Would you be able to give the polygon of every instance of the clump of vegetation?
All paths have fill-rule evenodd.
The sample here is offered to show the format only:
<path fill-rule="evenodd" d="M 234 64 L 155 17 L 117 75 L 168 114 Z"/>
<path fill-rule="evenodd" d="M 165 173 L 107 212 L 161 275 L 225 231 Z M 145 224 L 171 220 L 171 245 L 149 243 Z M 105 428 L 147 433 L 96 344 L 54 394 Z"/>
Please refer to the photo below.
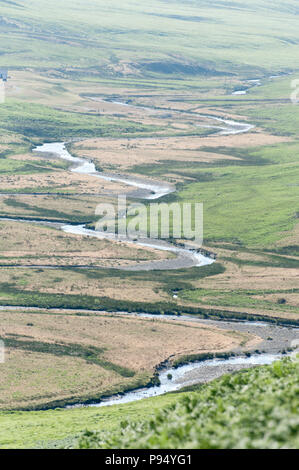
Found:
<path fill-rule="evenodd" d="M 110 136 L 114 135 L 116 137 L 121 134 L 132 135 L 159 130 L 153 126 L 148 126 L 129 121 L 112 118 L 108 119 L 103 117 L 67 112 L 54 109 L 53 108 L 33 103 L 28 104 L 13 100 L 8 100 L 0 107 L 0 118 L 4 120 L 1 124 L 1 132 L 12 132 L 27 138 L 32 142 L 37 143 L 45 139 L 55 141 L 60 139 L 65 140 L 76 137 L 89 137 Z"/>
<path fill-rule="evenodd" d="M 151 419 L 144 422 L 123 422 L 120 429 L 115 432 L 105 433 L 85 432 L 75 446 L 82 448 L 196 448 L 204 449 L 225 448 L 267 449 L 290 448 L 299 448 L 299 418 L 298 414 L 299 398 L 299 385 L 298 381 L 299 367 L 299 356 L 294 359 L 286 358 L 269 366 L 265 366 L 231 375 L 224 376 L 220 379 L 201 387 L 200 391 L 185 395 L 175 403 L 159 412 Z"/>

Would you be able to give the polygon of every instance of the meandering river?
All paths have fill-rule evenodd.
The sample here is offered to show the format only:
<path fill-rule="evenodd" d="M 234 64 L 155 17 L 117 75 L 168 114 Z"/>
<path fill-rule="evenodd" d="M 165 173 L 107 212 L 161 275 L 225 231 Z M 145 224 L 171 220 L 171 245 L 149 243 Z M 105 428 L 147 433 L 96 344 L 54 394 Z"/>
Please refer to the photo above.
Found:
<path fill-rule="evenodd" d="M 169 259 L 154 261 L 128 267 L 121 267 L 117 269 L 126 270 L 163 270 L 189 268 L 196 266 L 203 266 L 213 263 L 214 259 L 206 257 L 194 249 L 178 247 L 163 240 L 151 239 L 134 239 L 124 236 L 119 236 L 111 233 L 92 230 L 81 224 L 76 225 L 66 224 L 61 224 L 61 228 L 64 232 L 79 235 L 103 239 L 117 240 L 136 245 L 174 253 L 177 256 L 173 259 Z M 72 156 L 68 151 L 64 142 L 58 142 L 54 143 L 47 143 L 34 149 L 34 152 L 58 155 L 60 158 L 66 160 L 73 164 L 70 171 L 111 181 L 120 182 L 139 189 L 135 197 L 150 200 L 156 200 L 175 191 L 175 187 L 169 184 L 156 182 L 144 179 L 131 177 L 124 175 L 118 175 L 98 172 L 93 162 Z"/>
<path fill-rule="evenodd" d="M 107 238 L 111 240 L 119 240 L 144 247 L 153 248 L 164 251 L 168 251 L 175 254 L 177 258 L 149 262 L 118 269 L 129 270 L 163 270 L 187 268 L 212 264 L 215 260 L 206 256 L 196 250 L 191 248 L 178 247 L 164 241 L 159 240 L 141 239 L 135 240 L 125 237 L 117 237 L 113 234 L 100 232 L 88 229 L 85 225 L 75 225 L 65 224 L 60 227 L 64 232 L 91 237 L 102 238 Z M 135 188 L 138 190 L 132 197 L 150 200 L 157 200 L 168 194 L 176 191 L 175 186 L 170 184 L 141 178 L 136 178 L 127 175 L 104 172 L 97 171 L 95 165 L 92 161 L 81 158 L 75 157 L 68 152 L 65 142 L 56 142 L 52 143 L 46 143 L 37 147 L 32 151 L 45 154 L 53 154 L 71 163 L 70 171 L 81 174 L 92 176 L 96 178 L 122 183 Z M 202 117 L 220 122 L 222 126 L 202 125 L 202 127 L 209 127 L 219 129 L 219 135 L 235 135 L 248 132 L 255 126 L 250 124 L 238 122 L 210 115 L 201 115 Z M 129 106 L 134 108 L 134 106 L 124 103 L 118 102 L 114 102 L 114 104 Z M 143 109 L 150 110 L 150 108 L 141 108 Z"/>
<path fill-rule="evenodd" d="M 281 351 L 291 346 L 292 342 L 299 337 L 297 328 L 285 328 L 273 325 L 249 322 L 223 322 L 208 320 L 201 320 L 187 316 L 182 316 L 172 321 L 197 321 L 226 329 L 242 331 L 257 335 L 262 338 L 263 353 L 245 357 L 240 349 L 238 357 L 227 359 L 216 359 L 184 365 L 175 369 L 171 367 L 160 372 L 159 377 L 161 385 L 129 392 L 88 406 L 107 406 L 115 404 L 126 403 L 176 390 L 190 384 L 209 381 L 223 374 L 223 373 L 263 364 L 269 364 L 281 357 Z M 57 142 L 53 143 L 46 143 L 34 149 L 35 153 L 52 154 L 70 162 L 70 171 L 128 185 L 137 190 L 133 197 L 151 200 L 157 200 L 175 191 L 175 187 L 171 184 L 119 174 L 97 171 L 93 162 L 85 159 L 72 156 L 67 149 L 65 142 Z M 214 259 L 209 258 L 190 248 L 181 248 L 160 240 L 133 240 L 123 237 L 124 242 L 174 253 L 176 258 L 167 260 L 153 261 L 143 264 L 120 269 L 140 270 L 167 269 L 178 269 L 195 266 L 202 266 L 213 263 Z M 235 135 L 248 132 L 254 127 L 250 124 L 237 122 L 216 116 L 204 115 L 205 118 L 216 121 L 217 125 L 204 124 L 199 126 L 219 129 L 218 135 Z M 91 237 L 115 239 L 113 234 L 94 231 L 81 224 L 75 225 L 36 220 L 31 222 L 51 225 L 61 229 L 67 233 Z M 17 310 L 24 309 L 24 307 L 0 307 L 0 310 L 10 309 Z M 127 103 L 115 102 L 115 104 L 129 106 Z M 144 317 L 159 318 L 144 313 Z M 48 268 L 55 269 L 55 266 L 42 266 Z M 271 343 L 267 339 L 271 333 Z"/>

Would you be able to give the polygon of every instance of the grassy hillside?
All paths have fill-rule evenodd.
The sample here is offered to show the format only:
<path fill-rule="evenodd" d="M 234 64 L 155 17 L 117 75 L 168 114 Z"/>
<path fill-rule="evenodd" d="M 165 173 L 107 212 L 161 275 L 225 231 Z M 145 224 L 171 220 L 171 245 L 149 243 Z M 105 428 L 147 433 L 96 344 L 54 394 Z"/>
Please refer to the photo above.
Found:
<path fill-rule="evenodd" d="M 224 71 L 230 73 L 233 65 L 234 71 L 252 75 L 292 68 L 298 69 L 298 45 L 299 41 L 298 24 L 298 4 L 296 0 L 277 1 L 255 0 L 245 2 L 238 0 L 232 2 L 199 0 L 171 1 L 153 0 L 148 4 L 130 0 L 122 2 L 111 0 L 108 5 L 104 0 L 64 0 L 64 2 L 40 0 L 19 0 L 15 2 L 0 0 L 0 41 L 1 47 L 0 64 L 18 68 L 27 67 L 47 68 L 52 67 L 59 69 L 74 68 L 83 70 L 87 67 L 94 67 L 90 72 L 108 76 L 128 75 L 158 76 L 179 74 L 193 76 L 197 74 L 214 75 Z M 269 54 L 270 49 L 275 50 L 275 54 Z"/>
<path fill-rule="evenodd" d="M 139 319 L 122 322 L 112 312 L 190 313 L 202 317 L 275 321 L 299 323 L 298 268 L 299 264 L 298 223 L 298 139 L 299 107 L 290 104 L 291 81 L 299 76 L 299 8 L 297 0 L 152 0 L 148 2 L 105 0 L 0 0 L 0 67 L 9 67 L 5 102 L 0 105 L 0 216 L 36 218 L 75 223 L 94 222 L 96 204 L 112 201 L 128 187 L 69 171 L 66 161 L 43 157 L 30 150 L 41 142 L 76 140 L 69 148 L 74 155 L 93 160 L 98 170 L 135 174 L 175 184 L 177 191 L 163 198 L 167 202 L 204 202 L 204 248 L 217 254 L 217 262 L 209 266 L 169 271 L 123 271 L 113 268 L 156 258 L 158 253 L 89 238 L 80 238 L 30 223 L 1 221 L 0 266 L 0 305 L 100 310 L 111 312 L 108 322 L 97 313 L 67 312 L 0 312 L 9 357 L 0 376 L 0 447 L 76 446 L 83 447 L 177 447 L 222 448 L 299 447 L 298 401 L 298 362 L 283 361 L 274 365 L 226 377 L 196 389 L 126 405 L 104 408 L 60 409 L 45 411 L 11 411 L 94 399 L 149 382 L 154 366 L 172 354 L 193 350 L 192 341 L 199 341 L 186 325 L 181 330 L 154 328 Z M 256 125 L 249 133 L 223 136 L 204 126 L 207 114 Z M 207 335 L 206 351 L 215 349 L 216 341 Z M 234 91 L 251 87 L 245 95 L 231 95 Z M 129 358 L 130 349 L 134 341 L 138 346 Z M 147 345 L 143 364 L 140 351 Z M 247 82 L 258 77 L 262 83 Z M 78 441 L 78 434 L 88 430 Z"/>
<path fill-rule="evenodd" d="M 222 448 L 271 449 L 288 448 L 297 449 L 299 445 L 299 419 L 298 415 L 299 395 L 298 375 L 299 371 L 299 358 L 293 362 L 288 359 L 275 363 L 271 366 L 266 366 L 232 375 L 227 375 L 220 379 L 202 387 L 198 393 L 192 393 L 185 395 L 175 403 L 156 413 L 155 417 L 145 422 L 127 422 L 124 415 L 120 430 L 106 433 L 85 432 L 77 445 L 81 448 L 177 448 L 217 449 Z"/>
<path fill-rule="evenodd" d="M 297 412 L 299 397 L 298 380 L 299 362 L 291 362 L 286 359 L 271 366 L 265 366 L 246 372 L 241 372 L 233 376 L 226 376 L 207 385 L 202 386 L 198 391 L 187 391 L 169 394 L 132 403 L 103 408 L 85 408 L 24 412 L 0 412 L 1 429 L 0 434 L 1 448 L 58 447 L 66 446 L 86 448 L 93 447 L 164 447 L 168 448 L 188 446 L 197 447 L 264 447 L 271 448 L 284 447 L 299 448 L 299 424 Z M 228 422 L 231 432 L 227 434 Z M 122 421 L 122 430 L 118 428 Z M 187 438 L 183 442 L 181 435 Z"/>
<path fill-rule="evenodd" d="M 7 100 L 5 104 L 0 106 L 0 135 L 5 135 L 9 132 L 13 132 L 26 137 L 32 141 L 51 140 L 55 141 L 77 137 L 103 136 L 107 135 L 112 136 L 118 136 L 122 134 L 132 134 L 147 131 L 154 131 L 154 127 L 139 125 L 135 123 L 123 120 L 111 119 L 89 115 L 59 111 L 49 107 L 32 104 L 26 104 L 13 100 Z"/>
<path fill-rule="evenodd" d="M 240 244 L 247 246 L 257 246 L 268 247 L 281 238 L 285 232 L 292 229 L 297 222 L 296 210 L 297 212 L 298 190 L 296 183 L 298 179 L 298 168 L 292 161 L 298 150 L 298 145 L 291 144 L 259 149 L 234 149 L 231 153 L 245 157 L 245 162 L 237 163 L 232 167 L 229 162 L 222 166 L 207 168 L 195 168 L 194 175 L 199 181 L 185 186 L 179 194 L 179 200 L 192 201 L 202 200 L 205 208 L 205 233 L 206 243 L 217 241 Z M 285 162 L 288 154 L 291 161 Z M 269 201 L 271 201 L 271 210 L 269 210 Z M 278 161 L 274 162 L 276 156 Z"/>
<path fill-rule="evenodd" d="M 0 448 L 15 448 L 60 447 L 65 444 L 72 445 L 84 429 L 89 428 L 95 430 L 104 429 L 108 431 L 117 429 L 124 415 L 130 419 L 142 420 L 153 416 L 154 412 L 160 408 L 176 402 L 178 396 L 182 397 L 182 394 L 171 394 L 155 398 L 128 404 L 98 409 L 93 407 L 72 409 L 60 409 L 44 411 L 34 411 L 28 412 L 14 411 L 0 412 Z"/>

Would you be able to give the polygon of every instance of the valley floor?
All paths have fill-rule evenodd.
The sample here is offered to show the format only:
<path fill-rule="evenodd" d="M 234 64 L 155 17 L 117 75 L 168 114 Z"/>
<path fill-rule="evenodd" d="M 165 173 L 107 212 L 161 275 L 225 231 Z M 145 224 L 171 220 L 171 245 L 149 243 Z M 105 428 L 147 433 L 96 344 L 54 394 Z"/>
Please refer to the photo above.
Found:
<path fill-rule="evenodd" d="M 203 388 L 202 397 L 185 392 L 99 410 L 95 408 L 44 410 L 39 409 L 95 400 L 147 384 L 156 379 L 156 367 L 168 359 L 170 364 L 193 360 L 203 354 L 264 351 L 272 348 L 278 353 L 287 351 L 296 337 L 299 316 L 298 185 L 298 142 L 294 122 L 299 120 L 299 108 L 293 107 L 293 119 L 289 122 L 290 104 L 281 100 L 285 92 L 285 76 L 273 82 L 265 78 L 261 88 L 252 86 L 246 98 L 224 94 L 217 77 L 205 81 L 206 93 L 191 87 L 182 95 L 181 90 L 151 88 L 137 82 L 117 88 L 93 80 L 61 78 L 57 89 L 57 79 L 28 71 L 14 71 L 8 86 L 8 99 L 0 108 L 1 125 L 0 194 L 0 297 L 1 335 L 6 345 L 6 362 L 1 365 L 0 397 L 1 447 L 54 446 L 56 440 L 68 445 L 83 428 L 104 432 L 115 431 L 121 419 L 145 420 L 144 435 L 138 435 L 140 446 L 178 446 L 178 440 L 164 442 L 161 436 L 165 430 L 157 426 L 156 441 L 147 440 L 147 421 L 160 408 L 170 404 L 184 422 L 184 401 L 195 405 L 216 393 L 215 417 L 228 406 L 218 396 L 230 383 L 235 387 L 234 410 L 248 379 L 261 378 L 261 388 L 248 392 L 253 404 L 264 392 L 264 378 L 273 379 L 273 404 L 276 400 L 283 376 L 289 385 L 285 395 L 291 400 L 282 406 L 290 421 L 298 399 L 294 375 L 298 367 L 287 362 L 224 378 Z M 53 154 L 43 155 L 32 151 L 38 144 L 66 141 L 73 156 L 91 161 L 99 172 L 161 182 L 177 189 L 161 198 L 162 202 L 204 202 L 204 250 L 217 256 L 211 265 L 164 269 L 176 255 L 158 249 L 60 231 L 63 225 L 87 225 L 91 231 L 96 221 L 95 209 L 99 201 L 114 204 L 116 195 L 126 193 L 130 201 L 139 199 L 148 204 L 144 195 L 120 181 L 96 178 L 92 175 L 75 173 L 67 163 Z M 258 429 L 252 446 L 297 445 L 297 423 L 286 425 L 285 441 L 279 441 L 276 435 L 263 442 Z M 207 446 L 240 446 L 242 441 L 224 439 L 221 429 L 217 438 L 207 441 Z M 103 445 L 129 446 L 122 433 L 104 436 Z M 127 316 L 127 312 L 175 315 L 176 320 Z M 102 442 L 98 435 L 88 435 L 77 444 L 82 447 L 97 446 Z M 236 436 L 244 419 L 252 410 L 246 408 L 234 430 Z M 195 447 L 205 445 L 200 436 L 185 442 Z M 290 327 L 286 336 L 275 333 L 281 326 Z M 278 92 L 283 93 L 269 102 L 267 97 Z M 189 313 L 190 322 L 176 318 Z M 181 243 L 187 240 L 169 238 L 171 243 Z M 133 425 L 126 428 L 130 436 L 135 432 Z M 218 320 L 230 320 L 229 329 Z M 146 269 L 158 263 L 163 269 Z M 233 321 L 245 322 L 240 330 Z M 251 445 L 244 434 L 244 447 Z M 222 123 L 238 121 L 238 133 L 236 125 Z M 254 330 L 256 320 L 260 326 Z"/>

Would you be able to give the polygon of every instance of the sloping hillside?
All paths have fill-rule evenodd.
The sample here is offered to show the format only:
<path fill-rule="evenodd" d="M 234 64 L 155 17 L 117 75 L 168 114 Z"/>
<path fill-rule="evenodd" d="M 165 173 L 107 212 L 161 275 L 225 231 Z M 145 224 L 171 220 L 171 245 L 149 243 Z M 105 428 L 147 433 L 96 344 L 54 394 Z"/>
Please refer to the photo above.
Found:
<path fill-rule="evenodd" d="M 197 0 L 153 0 L 147 4 L 129 0 L 112 0 L 108 3 L 104 0 L 66 0 L 62 2 L 41 0 L 20 0 L 16 1 L 0 0 L 0 65 L 21 68 L 30 66 L 41 69 L 51 67 L 64 70 L 68 68 L 85 69 L 93 66 L 93 72 L 108 76 L 161 76 L 179 74 L 186 76 L 230 73 L 233 65 L 234 72 L 258 74 L 298 68 L 298 61 L 299 35 L 299 9 L 297 0 L 274 1 L 254 0 L 245 2 L 238 0 L 232 2 Z"/>
<path fill-rule="evenodd" d="M 189 396 L 185 396 L 174 404 L 157 413 L 153 419 L 144 423 L 131 424 L 124 421 L 120 431 L 112 433 L 98 433 L 87 432 L 80 440 L 79 447 L 84 448 L 194 448 L 204 449 L 235 448 L 258 449 L 299 448 L 299 418 L 298 414 L 299 398 L 299 358 L 293 361 L 286 359 L 277 362 L 270 366 L 262 367 L 233 375 L 227 375 L 220 379 L 202 387 L 198 393 L 190 392 Z"/>

